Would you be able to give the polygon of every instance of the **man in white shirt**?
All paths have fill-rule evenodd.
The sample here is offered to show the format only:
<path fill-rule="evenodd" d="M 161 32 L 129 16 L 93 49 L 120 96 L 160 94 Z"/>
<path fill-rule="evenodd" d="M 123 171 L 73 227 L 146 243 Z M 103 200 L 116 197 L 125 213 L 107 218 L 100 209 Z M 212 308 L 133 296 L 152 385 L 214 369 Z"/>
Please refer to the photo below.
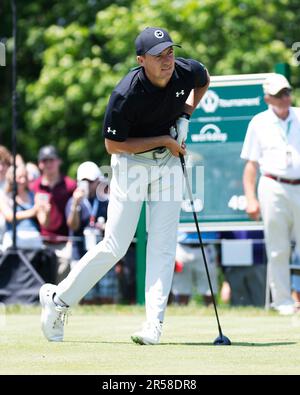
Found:
<path fill-rule="evenodd" d="M 264 99 L 269 108 L 253 117 L 249 124 L 242 151 L 241 158 L 246 160 L 243 178 L 244 188 L 247 201 L 247 206 L 246 210 L 251 219 L 257 220 L 262 216 L 263 221 L 268 259 L 270 284 L 274 308 L 282 314 L 292 314 L 294 310 L 294 304 L 291 294 L 289 264 L 291 249 L 291 235 L 293 231 L 296 239 L 296 248 L 300 252 L 300 108 L 291 107 L 291 87 L 288 81 L 283 75 L 273 73 L 267 78 L 263 86 L 265 95 Z M 256 179 L 258 166 L 261 174 L 256 195 Z"/>

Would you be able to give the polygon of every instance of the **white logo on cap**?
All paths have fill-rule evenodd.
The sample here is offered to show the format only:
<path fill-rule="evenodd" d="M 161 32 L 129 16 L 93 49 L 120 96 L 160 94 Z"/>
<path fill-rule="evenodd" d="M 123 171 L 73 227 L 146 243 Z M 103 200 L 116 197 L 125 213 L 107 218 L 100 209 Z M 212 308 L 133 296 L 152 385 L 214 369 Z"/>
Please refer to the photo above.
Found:
<path fill-rule="evenodd" d="M 156 30 L 154 33 L 155 37 L 160 39 L 164 37 L 164 33 L 160 30 Z"/>
<path fill-rule="evenodd" d="M 113 130 L 109 127 L 108 126 L 107 133 L 112 133 L 114 136 L 116 134 L 116 130 Z"/>

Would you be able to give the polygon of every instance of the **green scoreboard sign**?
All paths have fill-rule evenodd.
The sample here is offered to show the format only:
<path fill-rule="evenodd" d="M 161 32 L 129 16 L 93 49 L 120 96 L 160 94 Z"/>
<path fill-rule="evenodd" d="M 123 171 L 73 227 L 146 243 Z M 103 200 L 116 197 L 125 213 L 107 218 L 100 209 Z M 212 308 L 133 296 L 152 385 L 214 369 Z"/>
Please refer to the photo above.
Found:
<path fill-rule="evenodd" d="M 254 115 L 268 108 L 263 99 L 262 83 L 269 74 L 252 74 L 250 75 L 239 75 L 211 77 L 211 85 L 191 117 L 187 146 L 188 154 L 186 158 L 190 181 L 192 185 L 195 207 L 199 221 L 214 228 L 223 228 L 232 227 L 250 222 L 245 210 L 246 201 L 243 190 L 242 177 L 245 162 L 240 157 L 241 150 L 249 122 Z M 187 194 L 182 204 L 181 219 L 181 224 L 193 224 L 193 217 Z"/>

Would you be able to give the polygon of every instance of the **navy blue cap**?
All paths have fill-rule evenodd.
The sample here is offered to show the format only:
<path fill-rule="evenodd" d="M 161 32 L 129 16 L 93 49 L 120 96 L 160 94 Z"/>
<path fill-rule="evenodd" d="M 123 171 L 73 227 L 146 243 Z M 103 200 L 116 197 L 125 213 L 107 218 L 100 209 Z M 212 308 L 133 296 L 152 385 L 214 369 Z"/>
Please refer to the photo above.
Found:
<path fill-rule="evenodd" d="M 181 47 L 180 45 L 174 44 L 168 32 L 162 28 L 154 27 L 148 27 L 142 31 L 137 37 L 135 41 L 136 53 L 138 55 L 142 55 L 147 54 L 155 56 L 159 54 L 167 48 L 173 46 Z"/>
<path fill-rule="evenodd" d="M 38 156 L 38 161 L 42 161 L 48 159 L 55 159 L 59 158 L 58 152 L 57 151 L 55 147 L 51 145 L 47 146 L 43 146 L 39 151 Z"/>

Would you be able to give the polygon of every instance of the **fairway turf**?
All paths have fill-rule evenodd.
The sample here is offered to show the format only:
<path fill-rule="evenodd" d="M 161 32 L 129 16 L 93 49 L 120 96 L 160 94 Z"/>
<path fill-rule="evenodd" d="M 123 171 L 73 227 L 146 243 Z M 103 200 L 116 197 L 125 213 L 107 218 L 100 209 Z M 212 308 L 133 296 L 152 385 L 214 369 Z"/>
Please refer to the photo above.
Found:
<path fill-rule="evenodd" d="M 199 375 L 204 374 L 285 374 L 300 374 L 300 314 L 287 317 L 280 316 L 272 312 L 251 308 L 219 308 L 220 319 L 224 334 L 232 340 L 232 346 L 215 346 L 211 343 L 219 335 L 213 310 L 197 306 L 183 307 L 168 307 L 160 345 L 153 346 L 139 346 L 131 342 L 130 335 L 139 328 L 144 319 L 144 308 L 140 306 L 118 306 L 86 307 L 82 306 L 74 309 L 65 328 L 65 341 L 61 343 L 50 343 L 44 339 L 40 330 L 40 307 L 8 307 L 6 314 L 6 323 L 2 323 L 0 330 L 0 352 L 6 362 L 0 365 L 0 374 L 168 374 L 172 375 L 181 374 Z"/>

